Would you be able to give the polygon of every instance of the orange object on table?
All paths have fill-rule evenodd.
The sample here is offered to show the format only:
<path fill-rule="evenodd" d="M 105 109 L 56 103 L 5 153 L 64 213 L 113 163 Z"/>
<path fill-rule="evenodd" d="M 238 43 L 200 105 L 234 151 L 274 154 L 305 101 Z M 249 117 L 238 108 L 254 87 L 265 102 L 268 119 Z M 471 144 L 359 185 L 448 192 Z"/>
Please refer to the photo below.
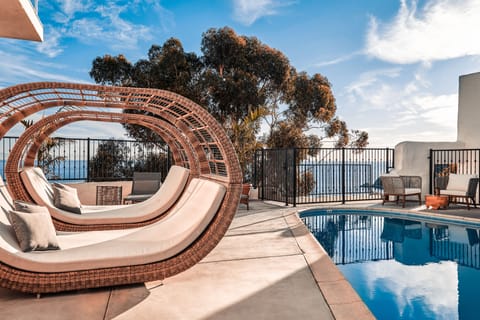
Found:
<path fill-rule="evenodd" d="M 437 210 L 441 207 L 446 208 L 448 207 L 449 203 L 449 197 L 446 195 L 426 195 L 425 198 L 425 204 L 427 208 Z"/>

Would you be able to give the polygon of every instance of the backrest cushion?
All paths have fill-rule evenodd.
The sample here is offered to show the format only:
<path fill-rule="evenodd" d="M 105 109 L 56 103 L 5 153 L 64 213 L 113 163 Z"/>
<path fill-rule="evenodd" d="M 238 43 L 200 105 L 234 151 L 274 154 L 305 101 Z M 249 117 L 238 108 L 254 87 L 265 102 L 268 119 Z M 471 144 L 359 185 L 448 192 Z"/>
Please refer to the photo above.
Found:
<path fill-rule="evenodd" d="M 448 183 L 446 189 L 447 190 L 467 191 L 469 182 L 470 179 L 476 177 L 475 175 L 457 174 L 450 174 L 449 176 Z"/>
<path fill-rule="evenodd" d="M 154 194 L 159 188 L 161 183 L 160 180 L 139 180 L 133 182 L 132 193 L 133 194 Z"/>

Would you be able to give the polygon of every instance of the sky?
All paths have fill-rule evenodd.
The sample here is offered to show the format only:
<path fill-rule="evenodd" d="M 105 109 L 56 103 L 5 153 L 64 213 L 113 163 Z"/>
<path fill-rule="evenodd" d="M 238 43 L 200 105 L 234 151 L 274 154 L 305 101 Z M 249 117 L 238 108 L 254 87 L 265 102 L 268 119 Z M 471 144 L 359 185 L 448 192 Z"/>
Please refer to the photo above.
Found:
<path fill-rule="evenodd" d="M 186 52 L 194 52 L 200 55 L 201 34 L 211 28 L 232 27 L 239 35 L 254 36 L 264 43 L 283 52 L 297 70 L 311 74 L 319 73 L 329 79 L 337 102 L 337 114 L 351 129 L 366 130 L 369 134 L 370 147 L 393 147 L 401 141 L 456 141 L 457 132 L 458 80 L 460 75 L 480 72 L 480 43 L 477 32 L 480 28 L 480 1 L 476 0 L 219 0 L 124 0 L 110 1 L 88 0 L 39 0 L 39 15 L 44 27 L 44 43 L 10 39 L 0 39 L 0 88 L 28 82 L 43 81 L 58 81 L 94 83 L 88 73 L 96 56 L 124 54 L 132 63 L 145 57 L 152 44 L 160 45 L 173 36 L 181 41 Z M 82 122 L 64 128 L 58 134 L 69 137 L 126 138 L 122 126 Z"/>

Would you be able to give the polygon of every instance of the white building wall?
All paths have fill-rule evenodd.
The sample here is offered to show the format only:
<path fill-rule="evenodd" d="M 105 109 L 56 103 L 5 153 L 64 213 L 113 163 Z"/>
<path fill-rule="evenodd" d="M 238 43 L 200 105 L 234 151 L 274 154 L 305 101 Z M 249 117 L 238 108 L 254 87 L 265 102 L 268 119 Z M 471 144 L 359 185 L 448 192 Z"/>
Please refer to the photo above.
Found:
<path fill-rule="evenodd" d="M 457 127 L 457 140 L 464 143 L 466 148 L 480 148 L 480 73 L 475 73 L 471 74 L 465 75 L 459 77 L 459 101 Z"/>
<path fill-rule="evenodd" d="M 459 81 L 459 99 L 457 125 L 457 141 L 453 142 L 417 142 L 407 141 L 399 143 L 395 147 L 395 165 L 394 173 L 401 175 L 417 175 L 422 177 L 422 195 L 429 194 L 429 149 L 451 149 L 474 148 L 480 148 L 480 73 L 474 73 L 472 74 L 460 76 Z"/>

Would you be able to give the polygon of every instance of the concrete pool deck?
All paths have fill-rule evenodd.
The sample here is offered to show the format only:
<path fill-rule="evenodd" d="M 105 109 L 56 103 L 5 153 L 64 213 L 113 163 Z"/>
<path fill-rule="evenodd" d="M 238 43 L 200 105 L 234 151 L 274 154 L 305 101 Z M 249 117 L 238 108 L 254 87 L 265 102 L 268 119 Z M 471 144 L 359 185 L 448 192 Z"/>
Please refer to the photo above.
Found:
<path fill-rule="evenodd" d="M 207 257 L 194 267 L 165 281 L 110 288 L 86 290 L 57 294 L 45 294 L 38 300 L 32 295 L 0 289 L 0 318 L 23 319 L 256 319 L 371 319 L 375 318 L 297 217 L 296 212 L 313 206 L 288 207 L 252 200 L 250 211 L 241 205 L 229 231 L 219 244 Z M 424 208 L 407 204 L 407 210 L 414 210 L 436 215 L 440 214 L 476 220 L 480 219 L 480 209 L 467 210 L 460 207 L 430 212 Z M 383 207 L 377 202 L 350 203 L 346 206 L 337 204 L 317 205 L 313 207 Z M 383 208 L 401 210 L 399 206 L 388 204 Z"/>

